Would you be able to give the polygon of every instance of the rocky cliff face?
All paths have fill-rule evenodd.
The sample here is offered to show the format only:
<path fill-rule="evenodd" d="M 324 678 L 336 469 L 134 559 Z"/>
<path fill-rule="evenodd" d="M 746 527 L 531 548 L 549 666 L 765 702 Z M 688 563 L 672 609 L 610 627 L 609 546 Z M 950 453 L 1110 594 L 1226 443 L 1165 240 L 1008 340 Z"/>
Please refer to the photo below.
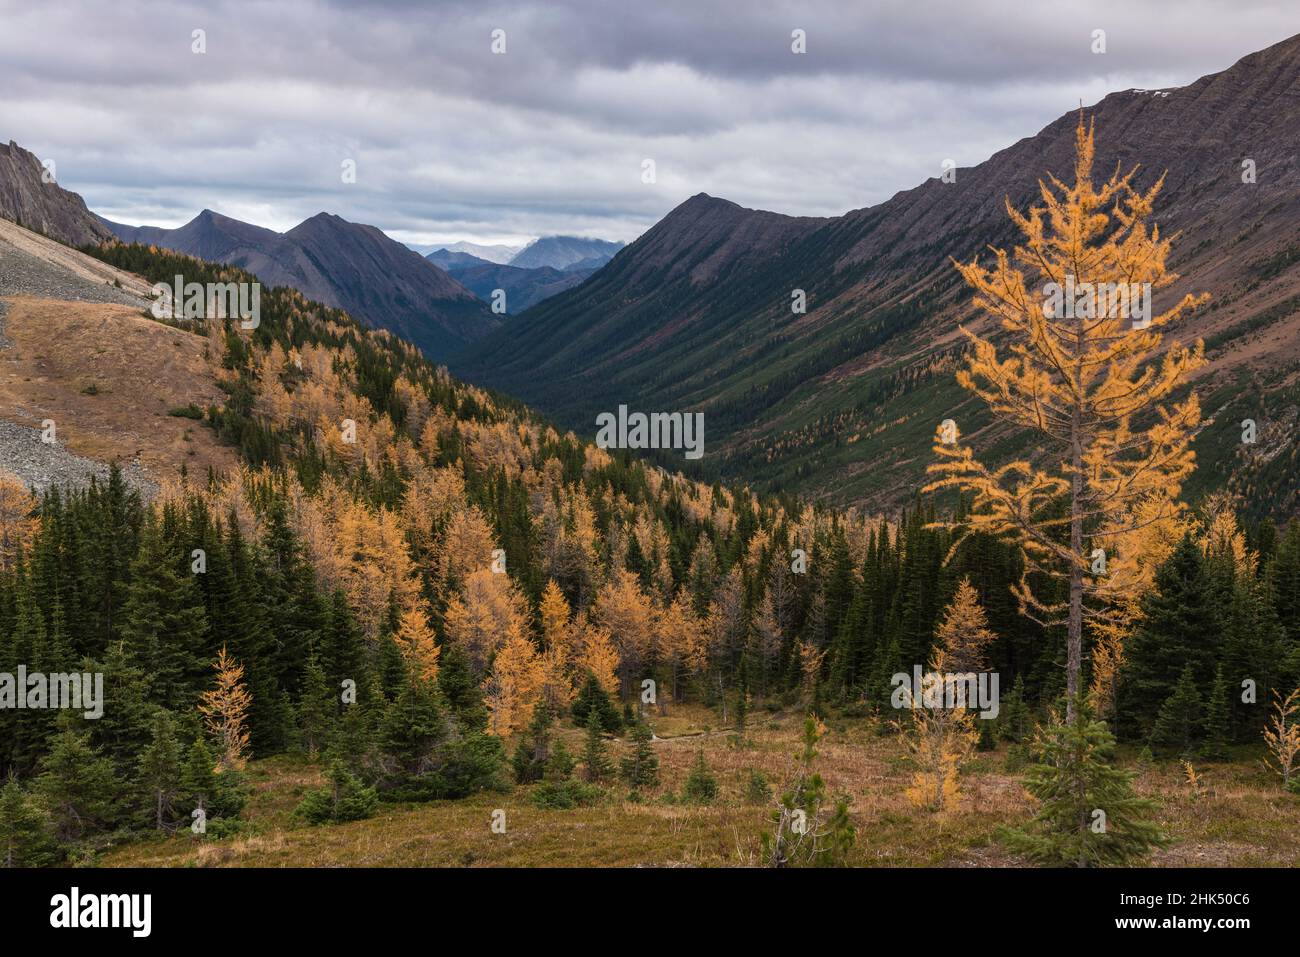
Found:
<path fill-rule="evenodd" d="M 68 245 L 77 246 L 102 242 L 113 238 L 112 232 L 90 213 L 83 199 L 77 194 L 64 189 L 55 182 L 45 182 L 43 178 L 45 171 L 38 157 L 11 141 L 8 145 L 0 144 L 0 217 Z"/>

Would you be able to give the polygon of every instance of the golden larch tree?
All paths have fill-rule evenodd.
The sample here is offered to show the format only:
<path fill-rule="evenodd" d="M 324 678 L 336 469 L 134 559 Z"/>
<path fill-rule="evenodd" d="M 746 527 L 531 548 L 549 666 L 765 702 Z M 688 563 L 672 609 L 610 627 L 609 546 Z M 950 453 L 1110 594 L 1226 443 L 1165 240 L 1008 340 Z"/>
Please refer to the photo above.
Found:
<path fill-rule="evenodd" d="M 35 515 L 37 500 L 20 480 L 10 472 L 0 471 L 0 573 L 13 569 L 18 552 L 29 547 L 34 536 L 38 523 Z"/>
<path fill-rule="evenodd" d="M 484 675 L 489 662 L 496 651 L 512 638 L 526 634 L 529 627 L 527 601 L 506 575 L 493 573 L 490 569 L 481 568 L 469 574 L 465 582 L 463 594 L 451 599 L 445 611 L 444 620 L 447 639 L 465 651 L 476 674 Z"/>
<path fill-rule="evenodd" d="M 625 569 L 614 572 L 598 593 L 594 615 L 598 624 L 608 632 L 618 653 L 618 666 L 622 689 L 629 689 L 644 676 L 642 672 L 658 663 L 651 660 L 652 634 L 656 626 L 654 609 L 642 589 L 638 577 Z"/>
<path fill-rule="evenodd" d="M 974 307 L 999 322 L 1004 336 L 998 344 L 963 327 L 971 349 L 957 382 L 983 400 L 1000 423 L 1032 433 L 1038 463 L 1020 459 L 993 469 L 977 460 L 950 421 L 939 426 L 929 491 L 951 486 L 974 494 L 972 513 L 960 523 L 966 532 L 985 532 L 1018 540 L 1025 555 L 1025 575 L 1015 589 L 1022 612 L 1044 623 L 1067 625 L 1067 720 L 1074 722 L 1080 679 L 1084 622 L 1113 623 L 1135 573 L 1124 567 L 1148 562 L 1140 547 L 1150 528 L 1178 520 L 1180 484 L 1195 466 L 1189 443 L 1200 421 L 1198 398 L 1173 399 L 1204 360 L 1202 342 L 1189 349 L 1174 342 L 1163 350 L 1161 329 L 1209 298 L 1187 294 L 1160 314 L 1149 308 L 1151 294 L 1172 284 L 1178 276 L 1165 266 L 1172 240 L 1148 222 L 1164 177 L 1143 193 L 1132 186 L 1137 167 L 1093 186 L 1094 130 L 1079 117 L 1073 185 L 1050 176 L 1039 184 L 1042 202 L 1021 215 L 1007 199 L 1005 208 L 1022 237 L 1011 253 L 995 248 L 993 265 L 954 263 L 975 294 Z M 1035 572 L 1068 582 L 1065 601 L 1040 599 L 1028 582 Z"/>
<path fill-rule="evenodd" d="M 578 653 L 575 640 L 575 631 L 571 624 L 569 603 L 554 579 L 548 581 L 539 604 L 539 613 L 543 642 L 543 665 L 542 696 L 553 711 L 560 712 L 567 708 L 574 696 L 572 669 Z"/>
<path fill-rule="evenodd" d="M 580 612 L 575 623 L 577 655 L 574 664 L 575 677 L 579 683 L 584 682 L 588 674 L 594 675 L 603 689 L 613 697 L 618 698 L 620 688 L 618 675 L 620 662 L 619 653 L 608 630 L 596 625 L 585 613 Z"/>
<path fill-rule="evenodd" d="M 223 645 L 214 664 L 217 686 L 201 694 L 198 709 L 203 716 L 208 732 L 221 743 L 219 762 L 226 769 L 238 770 L 244 768 L 249 744 L 248 713 L 252 698 L 244 684 L 244 666 L 234 660 Z"/>
<path fill-rule="evenodd" d="M 967 578 L 963 578 L 959 583 L 954 597 L 945 610 L 943 618 L 936 631 L 936 639 L 945 651 L 946 669 L 959 673 L 983 671 L 987 666 L 985 650 L 997 637 L 988 627 L 986 614 L 979 601 L 978 593 Z"/>
<path fill-rule="evenodd" d="M 489 731 L 494 735 L 505 737 L 523 729 L 529 722 L 543 679 L 543 663 L 531 639 L 525 634 L 520 633 L 511 636 L 501 647 L 494 659 L 490 673 L 483 683 L 486 704 L 490 712 Z"/>
<path fill-rule="evenodd" d="M 1277 691 L 1273 692 L 1273 710 L 1263 735 L 1267 750 L 1265 765 L 1281 777 L 1285 789 L 1291 789 L 1292 779 L 1298 771 L 1297 764 L 1300 759 L 1300 687 L 1283 699 Z"/>
<path fill-rule="evenodd" d="M 411 671 L 423 680 L 431 682 L 437 678 L 440 649 L 436 641 L 436 636 L 421 602 L 401 614 L 395 637 L 396 642 Z"/>

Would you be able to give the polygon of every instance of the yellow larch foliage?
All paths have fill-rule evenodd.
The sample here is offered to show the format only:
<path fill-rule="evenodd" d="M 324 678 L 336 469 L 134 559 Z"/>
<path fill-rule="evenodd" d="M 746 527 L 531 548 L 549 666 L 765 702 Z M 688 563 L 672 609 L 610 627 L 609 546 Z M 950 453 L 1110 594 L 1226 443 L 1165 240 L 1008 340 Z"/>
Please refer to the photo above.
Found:
<path fill-rule="evenodd" d="M 1273 692 L 1273 709 L 1263 735 L 1267 750 L 1265 765 L 1282 777 L 1283 787 L 1289 790 L 1292 785 L 1292 780 L 1300 770 L 1300 710 L 1300 687 L 1283 699 L 1277 691 Z"/>
<path fill-rule="evenodd" d="M 644 668 L 656 664 L 651 659 L 652 641 L 656 623 L 653 607 L 643 592 L 637 576 L 626 570 L 620 570 L 613 575 L 599 591 L 595 606 L 595 622 L 608 632 L 618 652 L 620 678 L 630 682 Z"/>
<path fill-rule="evenodd" d="M 394 638 L 404 658 L 414 674 L 426 681 L 432 682 L 437 678 L 440 649 L 422 602 L 414 605 L 401 614 L 398 627 Z"/>
<path fill-rule="evenodd" d="M 477 506 L 458 507 L 448 520 L 438 548 L 441 564 L 439 571 L 444 581 L 462 582 L 474 572 L 491 567 L 492 553 L 496 546 L 491 526 Z"/>
<path fill-rule="evenodd" d="M 6 471 L 0 471 L 0 572 L 12 570 L 18 552 L 27 550 L 30 546 L 38 524 L 35 515 L 37 500 L 16 476 Z"/>
<path fill-rule="evenodd" d="M 799 657 L 801 676 L 801 697 L 803 701 L 810 701 L 813 696 L 814 687 L 823 662 L 827 654 L 827 649 L 819 649 L 814 645 L 801 639 L 796 644 L 796 651 Z"/>
<path fill-rule="evenodd" d="M 395 601 L 400 609 L 410 609 L 418 593 L 418 582 L 401 526 L 395 514 L 382 507 L 373 510 L 362 503 L 347 500 L 341 503 L 333 533 L 335 551 L 341 570 L 341 584 L 368 640 L 376 638 L 390 603 Z"/>
<path fill-rule="evenodd" d="M 574 677 L 571 671 L 578 656 L 575 632 L 570 620 L 570 606 L 565 596 L 554 580 L 549 580 L 538 608 L 543 639 L 543 669 L 542 694 L 554 711 L 568 707 L 574 696 Z"/>
<path fill-rule="evenodd" d="M 530 638 L 525 633 L 514 633 L 507 639 L 496 653 L 490 673 L 483 683 L 486 704 L 490 713 L 489 732 L 503 738 L 527 727 L 544 675 L 543 662 Z"/>
<path fill-rule="evenodd" d="M 604 690 L 612 696 L 618 696 L 620 688 L 618 675 L 620 662 L 618 651 L 608 631 L 591 621 L 584 612 L 580 612 L 575 621 L 577 655 L 574 664 L 574 671 L 579 683 L 584 680 L 587 674 L 593 674 Z"/>
<path fill-rule="evenodd" d="M 549 649 L 558 647 L 566 650 L 570 642 L 570 605 L 563 592 L 552 578 L 544 590 L 539 606 L 540 621 L 545 647 Z"/>
<path fill-rule="evenodd" d="M 905 749 L 910 755 L 915 766 L 911 783 L 904 791 L 913 806 L 935 812 L 954 809 L 961 796 L 959 773 L 962 766 L 970 757 L 978 737 L 974 716 L 966 707 L 924 707 L 912 707 L 922 694 L 921 689 L 904 690 L 904 704 L 910 716 L 910 722 L 895 721 L 894 726 Z M 944 648 L 936 648 L 930 663 L 930 674 L 941 680 L 946 674 L 959 671 L 949 660 Z"/>
<path fill-rule="evenodd" d="M 465 500 L 465 482 L 460 470 L 447 467 L 432 469 L 421 466 L 413 470 L 400 504 L 399 513 L 402 526 L 419 554 L 434 547 L 434 525 L 444 521 L 456 511 Z"/>
<path fill-rule="evenodd" d="M 526 601 L 506 575 L 493 573 L 489 568 L 481 568 L 467 575 L 461 595 L 452 598 L 447 607 L 444 618 L 447 639 L 465 651 L 476 674 L 483 676 L 491 659 L 504 644 L 518 636 L 526 636 L 528 629 L 528 613 Z"/>
<path fill-rule="evenodd" d="M 1132 186 L 1136 170 L 1115 173 L 1098 187 L 1093 184 L 1094 133 L 1081 116 L 1076 131 L 1074 182 L 1068 186 L 1053 176 L 1040 183 L 1041 202 L 1022 214 L 1006 202 L 1007 213 L 1022 235 L 1012 252 L 994 250 L 995 264 L 954 263 L 975 294 L 974 307 L 1000 324 L 1005 359 L 993 341 L 964 328 L 970 350 L 957 382 L 984 401 L 999 422 L 1031 433 L 1040 464 L 1017 460 L 993 469 L 980 462 L 950 427 L 938 426 L 929 492 L 946 486 L 974 493 L 973 509 L 962 525 L 966 532 L 985 532 L 1017 540 L 1025 555 L 1025 577 L 1015 591 L 1023 611 L 1041 621 L 1067 624 L 1068 719 L 1073 721 L 1081 671 L 1083 622 L 1112 620 L 1104 576 L 1092 571 L 1096 549 L 1110 555 L 1136 526 L 1139 513 L 1164 520 L 1180 513 L 1179 486 L 1195 466 L 1189 443 L 1201 419 L 1196 395 L 1175 402 L 1173 396 L 1205 361 L 1203 344 L 1162 346 L 1161 330 L 1209 298 L 1186 295 L 1164 311 L 1137 318 L 1121 305 L 1168 287 L 1178 277 L 1165 266 L 1172 240 L 1149 222 L 1164 177 L 1143 193 Z M 1063 601 L 1042 600 L 1028 584 L 1035 573 L 1066 579 L 1069 588 Z M 1061 290 L 1075 290 L 1069 302 L 1061 301 Z"/>
<path fill-rule="evenodd" d="M 979 600 L 978 593 L 970 583 L 969 578 L 964 577 L 959 583 L 954 597 L 945 610 L 943 618 L 936 630 L 936 639 L 944 650 L 948 669 L 958 673 L 984 671 L 987 666 L 985 650 L 997 637 L 987 626 L 987 618 Z"/>
<path fill-rule="evenodd" d="M 224 768 L 238 770 L 245 766 L 250 736 L 247 728 L 248 712 L 253 698 L 244 685 L 244 667 L 233 659 L 223 645 L 214 664 L 217 688 L 201 693 L 198 709 L 210 734 L 220 742 L 222 751 L 218 761 Z"/>
<path fill-rule="evenodd" d="M 688 674 L 700 674 L 707 667 L 708 637 L 705 624 L 696 613 L 688 591 L 683 588 L 668 606 L 661 611 L 658 621 L 659 644 L 663 663 L 667 665 L 671 682 L 670 699 L 677 699 L 677 685 L 680 673 L 684 670 Z"/>

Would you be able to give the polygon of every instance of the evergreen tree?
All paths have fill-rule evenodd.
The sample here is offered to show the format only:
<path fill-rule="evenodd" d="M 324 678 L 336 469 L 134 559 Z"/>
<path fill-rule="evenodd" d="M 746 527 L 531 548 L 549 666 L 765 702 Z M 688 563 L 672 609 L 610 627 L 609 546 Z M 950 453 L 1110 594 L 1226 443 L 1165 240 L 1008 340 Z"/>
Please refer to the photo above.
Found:
<path fill-rule="evenodd" d="M 816 717 L 809 715 L 804 722 L 800 751 L 796 756 L 799 762 L 799 772 L 789 787 L 785 789 L 771 818 L 774 830 L 761 834 L 762 858 L 767 865 L 780 868 L 795 866 L 842 866 L 856 840 L 856 830 L 848 814 L 849 798 L 839 798 L 828 815 L 824 810 L 828 797 L 825 783 L 813 766 L 818 754 L 816 746 L 826 730 Z M 758 791 L 751 772 L 751 792 Z"/>
<path fill-rule="evenodd" d="M 331 763 L 338 762 L 354 774 L 370 781 L 379 734 L 386 721 L 387 703 L 375 688 L 364 703 L 357 701 L 343 706 L 342 717 L 335 722 L 324 751 L 325 758 Z"/>
<path fill-rule="evenodd" d="M 105 707 L 103 716 L 94 722 L 91 729 L 92 743 L 111 759 L 120 773 L 126 775 L 134 773 L 138 757 L 151 740 L 154 715 L 158 706 L 151 696 L 151 679 L 142 663 L 134 657 L 123 641 L 115 641 L 105 649 L 103 662 L 95 667 L 104 673 L 104 698 L 112 705 Z"/>
<path fill-rule="evenodd" d="M 1190 754 L 1193 742 L 1199 738 L 1202 721 L 1202 704 L 1190 663 L 1184 669 L 1174 690 L 1160 709 L 1151 736 L 1152 749 L 1165 749 L 1174 751 L 1184 756 Z"/>
<path fill-rule="evenodd" d="M 556 740 L 546 767 L 544 775 L 544 781 L 555 783 L 566 781 L 571 777 L 576 763 L 562 740 Z"/>
<path fill-rule="evenodd" d="M 1220 636 L 1213 611 L 1206 603 L 1200 549 L 1190 535 L 1186 535 L 1166 561 L 1157 569 L 1153 588 L 1142 603 L 1142 620 L 1126 649 L 1127 665 L 1120 690 L 1118 714 L 1120 725 L 1134 736 L 1146 736 L 1153 730 L 1157 714 L 1173 693 L 1185 668 L 1191 666 L 1193 681 L 1208 684 L 1214 672 L 1214 655 Z"/>
<path fill-rule="evenodd" d="M 633 726 L 631 734 L 634 749 L 632 753 L 624 758 L 621 763 L 622 776 L 634 789 L 653 788 L 659 784 L 659 762 L 652 745 L 652 732 L 646 721 L 640 721 Z"/>
<path fill-rule="evenodd" d="M 157 830 L 168 830 L 174 822 L 174 804 L 181 792 L 182 760 L 174 722 L 170 714 L 160 708 L 155 715 L 149 745 L 140 756 L 137 769 L 137 783 L 140 789 L 144 814 Z"/>
<path fill-rule="evenodd" d="M 704 754 L 700 750 L 683 786 L 682 795 L 683 801 L 696 804 L 710 804 L 717 798 L 718 792 L 717 782 L 705 759 Z"/>
<path fill-rule="evenodd" d="M 512 762 L 516 781 L 520 784 L 526 784 L 543 779 L 550 756 L 551 727 L 554 721 L 549 705 L 543 700 L 534 707 L 532 719 L 529 727 L 524 734 L 520 736 Z"/>
<path fill-rule="evenodd" d="M 622 720 L 608 693 L 604 689 L 593 673 L 589 674 L 579 693 L 574 700 L 571 710 L 575 723 L 586 726 L 592 713 L 596 714 L 604 731 L 611 734 L 616 734 L 621 730 Z"/>
<path fill-rule="evenodd" d="M 1079 867 L 1132 864 L 1165 842 L 1156 825 L 1146 818 L 1157 807 L 1155 801 L 1137 797 L 1131 787 L 1135 774 L 1113 766 L 1115 741 L 1104 722 L 1096 720 L 1083 702 L 1078 706 L 1076 723 L 1053 721 L 1035 744 L 1039 762 L 1029 767 L 1025 787 L 1040 802 L 1035 817 L 1022 829 L 1004 829 L 1000 835 L 1009 848 L 1039 864 Z"/>
<path fill-rule="evenodd" d="M 192 818 L 194 810 L 202 810 L 208 819 L 237 816 L 242 808 L 245 800 L 240 778 L 233 769 L 218 770 L 218 765 L 211 751 L 201 737 L 196 737 L 187 754 L 181 773 L 180 786 L 182 809 L 188 809 Z"/>
<path fill-rule="evenodd" d="M 588 782 L 595 783 L 607 779 L 613 773 L 613 765 L 609 758 L 603 736 L 603 726 L 599 712 L 593 709 L 589 714 L 586 724 L 586 737 L 582 760 L 584 767 L 584 776 Z"/>
<path fill-rule="evenodd" d="M 1029 733 L 1030 715 L 1029 710 L 1024 700 L 1024 680 L 1023 675 L 1018 674 L 1013 684 L 1011 692 L 1002 704 L 998 720 L 998 733 L 1005 740 L 1015 743 L 1023 742 Z"/>
<path fill-rule="evenodd" d="M 58 861 L 58 851 L 49 817 L 22 789 L 14 778 L 10 778 L 0 791 L 0 867 L 8 868 L 27 867 L 50 867 Z"/>
<path fill-rule="evenodd" d="M 330 687 L 325 672 L 314 654 L 308 658 L 304 674 L 303 696 L 298 710 L 300 727 L 303 745 L 309 757 L 314 758 L 323 750 L 332 735 L 337 719 L 338 697 Z"/>
<path fill-rule="evenodd" d="M 480 684 L 474 677 L 471 663 L 465 652 L 457 644 L 446 645 L 440 659 L 437 679 L 438 687 L 444 699 L 460 721 L 467 727 L 480 730 L 486 728 L 488 720 L 488 712 L 484 702 Z"/>
<path fill-rule="evenodd" d="M 1228 754 L 1228 746 L 1231 739 L 1229 687 L 1221 665 L 1217 671 L 1206 711 L 1204 724 L 1205 736 L 1202 753 L 1207 759 L 1215 761 L 1227 760 Z"/>
<path fill-rule="evenodd" d="M 186 711 L 192 707 L 200 685 L 207 678 L 208 648 L 208 624 L 202 596 L 187 565 L 182 569 L 181 564 L 189 554 L 164 538 L 160 523 L 151 516 L 142 530 L 139 550 L 132 564 L 132 577 L 123 611 L 122 634 L 136 661 L 149 670 L 153 703 L 174 711 Z"/>
<path fill-rule="evenodd" d="M 378 796 L 374 788 L 366 787 L 339 762 L 332 762 L 328 768 L 326 786 L 308 794 L 295 810 L 295 815 L 312 824 L 337 823 L 366 819 L 374 815 L 378 802 Z"/>
<path fill-rule="evenodd" d="M 388 710 L 381 732 L 380 749 L 383 755 L 384 773 L 379 787 L 386 800 L 421 800 L 436 796 L 439 786 L 432 773 L 439 763 L 437 753 L 448 734 L 447 720 L 434 689 L 429 683 L 410 677 Z"/>
<path fill-rule="evenodd" d="M 49 751 L 42 761 L 37 788 L 53 819 L 56 835 L 61 843 L 70 844 L 82 842 L 96 833 L 110 829 L 118 822 L 121 782 L 111 763 L 89 744 L 87 735 L 66 722 L 53 740 Z"/>

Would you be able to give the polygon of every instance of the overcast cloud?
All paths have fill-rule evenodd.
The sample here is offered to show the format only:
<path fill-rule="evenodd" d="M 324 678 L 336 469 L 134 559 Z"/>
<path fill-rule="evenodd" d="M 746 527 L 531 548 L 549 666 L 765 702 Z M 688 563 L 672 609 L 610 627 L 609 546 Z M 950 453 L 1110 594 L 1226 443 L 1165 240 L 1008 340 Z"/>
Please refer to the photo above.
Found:
<path fill-rule="evenodd" d="M 794 214 L 831 215 L 876 203 L 939 173 L 944 158 L 971 166 L 1072 109 L 1118 89 L 1181 86 L 1300 31 L 1296 0 L 1100 0 L 851 2 L 554 0 L 334 3 L 317 0 L 188 4 L 125 0 L 39 4 L 0 0 L 0 134 L 56 162 L 59 181 L 104 216 L 132 224 L 181 225 L 204 207 L 283 231 L 321 209 L 377 226 L 406 243 L 513 242 L 552 232 L 631 240 L 685 198 L 702 191 L 750 206 Z M 790 52 L 794 29 L 806 30 L 807 54 Z M 1091 53 L 1092 31 L 1106 30 L 1106 54 Z M 195 29 L 206 30 L 206 54 L 190 52 Z M 506 54 L 490 52 L 494 29 L 505 30 Z M 356 161 L 357 183 L 342 183 L 341 163 Z M 655 185 L 640 181 L 646 157 L 658 167 Z"/>

